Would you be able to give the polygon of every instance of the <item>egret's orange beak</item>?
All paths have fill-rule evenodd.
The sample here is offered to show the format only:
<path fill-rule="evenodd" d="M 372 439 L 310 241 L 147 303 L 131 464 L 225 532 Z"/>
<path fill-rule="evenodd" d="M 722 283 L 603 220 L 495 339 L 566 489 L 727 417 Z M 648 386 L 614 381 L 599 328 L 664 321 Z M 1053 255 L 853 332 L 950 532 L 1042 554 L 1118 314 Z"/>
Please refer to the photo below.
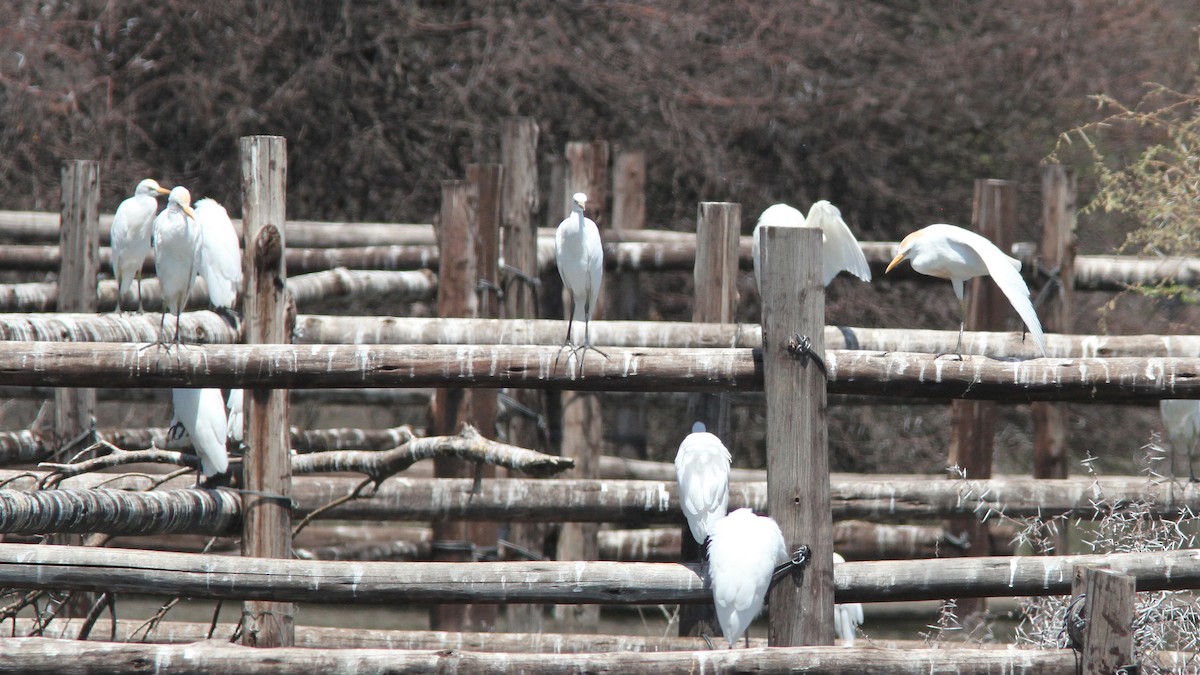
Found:
<path fill-rule="evenodd" d="M 194 210 L 189 206 L 184 205 L 182 208 L 186 215 L 190 217 L 194 220 L 196 218 Z"/>
<path fill-rule="evenodd" d="M 170 190 L 159 185 L 155 187 L 155 191 L 159 194 L 164 195 L 169 194 Z"/>
<path fill-rule="evenodd" d="M 885 274 L 888 273 L 895 267 L 905 258 L 905 254 L 899 252 L 889 264 L 885 270 Z"/>

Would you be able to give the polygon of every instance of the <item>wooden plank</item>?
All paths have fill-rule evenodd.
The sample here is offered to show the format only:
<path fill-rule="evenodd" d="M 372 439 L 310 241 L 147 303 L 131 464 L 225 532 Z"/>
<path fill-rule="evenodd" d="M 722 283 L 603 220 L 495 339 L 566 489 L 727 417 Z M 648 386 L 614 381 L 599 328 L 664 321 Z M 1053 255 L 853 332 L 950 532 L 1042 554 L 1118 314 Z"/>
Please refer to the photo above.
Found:
<path fill-rule="evenodd" d="M 63 254 L 59 271 L 60 291 L 56 310 L 60 312 L 95 312 L 97 308 L 96 291 L 99 267 L 98 250 L 99 230 L 100 174 L 99 162 L 92 160 L 70 160 L 64 163 L 62 172 L 61 250 Z M 95 391 L 88 389 L 64 389 L 57 390 L 55 398 L 55 429 L 62 439 L 72 438 L 92 425 L 96 403 Z"/>
<path fill-rule="evenodd" d="M 626 236 L 634 236 L 645 227 L 645 152 L 618 148 L 613 157 L 613 195 L 612 222 L 608 232 L 619 240 Z M 639 402 L 617 401 L 607 436 L 615 447 L 615 453 L 627 456 L 645 456 L 646 447 L 645 416 L 646 407 Z M 632 320 L 643 318 L 645 314 L 643 279 L 640 272 L 626 271 L 618 274 L 607 283 L 607 292 L 612 299 L 610 315 L 615 319 Z"/>
<path fill-rule="evenodd" d="M 826 377 L 817 360 L 824 357 L 824 288 L 821 278 L 821 230 L 810 228 L 767 227 L 759 232 L 762 255 L 762 313 L 763 338 L 762 359 L 766 400 L 767 440 L 768 510 L 781 528 L 789 550 L 801 545 L 810 546 L 812 556 L 802 574 L 795 574 L 773 586 L 769 594 L 770 620 L 768 639 L 771 646 L 833 645 L 833 601 L 832 526 L 825 412 Z M 810 339 L 813 356 L 798 358 L 795 352 L 796 339 Z"/>
<path fill-rule="evenodd" d="M 1133 576 L 1113 572 L 1100 566 L 1080 565 L 1075 567 L 1072 588 L 1072 596 L 1083 595 L 1082 616 L 1084 624 L 1082 645 L 1080 645 L 1081 673 L 1085 675 L 1106 675 L 1123 672 L 1130 667 L 1137 668 L 1134 647 L 1135 594 L 1137 582 Z"/>
<path fill-rule="evenodd" d="M 257 345 L 290 342 L 291 331 L 286 316 L 285 220 L 287 155 L 285 138 L 276 136 L 251 136 L 240 139 L 245 242 L 242 268 L 249 271 L 243 302 L 246 342 Z M 244 556 L 287 559 L 291 557 L 291 468 L 288 432 L 288 391 L 259 387 L 245 388 L 243 481 L 246 489 L 242 550 Z M 262 647 L 285 647 L 294 644 L 294 607 L 286 602 L 248 602 L 243 604 L 243 645 Z M 230 386 L 245 386 L 231 381 Z"/>

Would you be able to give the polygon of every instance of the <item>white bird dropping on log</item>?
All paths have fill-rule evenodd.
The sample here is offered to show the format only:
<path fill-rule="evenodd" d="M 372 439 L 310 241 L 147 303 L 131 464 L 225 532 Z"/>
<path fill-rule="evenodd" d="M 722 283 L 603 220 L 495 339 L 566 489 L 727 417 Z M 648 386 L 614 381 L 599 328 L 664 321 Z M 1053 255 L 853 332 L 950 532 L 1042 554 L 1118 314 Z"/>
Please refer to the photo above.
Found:
<path fill-rule="evenodd" d="M 163 318 L 160 322 L 160 342 L 165 343 L 165 316 L 167 312 L 174 313 L 176 320 L 175 342 L 180 342 L 179 317 L 186 303 L 197 274 L 197 267 L 202 235 L 200 228 L 195 221 L 195 214 L 190 205 L 190 192 L 182 186 L 176 186 L 170 191 L 167 207 L 154 220 L 154 241 L 156 273 L 160 283 L 164 308 Z"/>
<path fill-rule="evenodd" d="M 890 271 L 906 258 L 911 261 L 913 269 L 922 274 L 950 280 L 960 304 L 962 318 L 956 352 L 961 359 L 963 333 L 965 328 L 966 308 L 963 282 L 974 277 L 990 275 L 1027 326 L 1042 354 L 1046 355 L 1045 342 L 1042 327 L 1029 297 L 1029 289 L 1020 274 L 1021 261 L 1004 254 L 993 242 L 978 234 L 950 224 L 933 224 L 910 234 L 902 240 L 897 254 L 887 267 L 885 273 Z"/>
<path fill-rule="evenodd" d="M 1189 481 L 1197 482 L 1194 466 L 1194 455 L 1195 447 L 1200 438 L 1200 400 L 1161 400 L 1160 405 L 1160 412 L 1171 453 L 1170 466 L 1170 477 L 1175 478 L 1175 459 L 1181 450 L 1186 451 L 1188 461 Z"/>
<path fill-rule="evenodd" d="M 201 232 L 201 250 L 199 262 L 199 275 L 204 278 L 211 304 L 219 310 L 233 310 L 242 277 L 242 256 L 237 233 L 224 207 L 210 197 L 197 201 L 195 208 L 195 217 Z"/>
<path fill-rule="evenodd" d="M 857 627 L 864 622 L 863 608 L 861 603 L 834 604 L 834 623 L 835 633 L 838 638 L 844 641 L 845 646 L 853 646 L 856 638 Z M 846 562 L 840 554 L 835 552 L 832 557 L 835 565 Z"/>
<path fill-rule="evenodd" d="M 716 611 L 723 633 L 731 649 L 746 631 L 755 617 L 761 612 L 776 566 L 789 560 L 785 542 L 779 526 L 769 517 L 755 515 L 751 509 L 742 507 L 716 522 L 710 534 L 707 546 L 709 562 L 709 575 Z"/>
<path fill-rule="evenodd" d="M 227 409 L 227 438 L 237 443 L 241 443 L 243 439 L 244 428 L 243 405 L 243 398 L 244 394 L 242 389 L 231 389 L 226 403 Z"/>
<path fill-rule="evenodd" d="M 842 218 L 840 211 L 828 201 L 820 200 L 811 206 L 807 220 L 797 209 L 786 204 L 776 204 L 763 211 L 755 227 L 752 237 L 752 258 L 756 283 L 761 290 L 760 272 L 759 229 L 767 225 L 787 227 L 810 227 L 822 230 L 822 277 L 824 286 L 828 286 L 841 271 L 846 271 L 866 282 L 872 281 L 870 269 L 859 243 Z"/>
<path fill-rule="evenodd" d="M 138 286 L 138 310 L 142 310 L 141 271 L 146 258 L 150 254 L 153 225 L 158 209 L 157 195 L 169 193 L 153 179 L 144 179 L 138 183 L 132 196 L 122 201 L 115 212 L 110 231 L 111 247 L 111 263 L 114 277 L 118 284 L 117 311 L 123 311 L 122 299 L 136 279 Z"/>
<path fill-rule="evenodd" d="M 603 252 L 601 239 L 596 223 L 584 215 L 587 198 L 584 193 L 574 193 L 572 200 L 572 213 L 558 225 L 555 238 L 555 254 L 557 267 L 570 299 L 570 312 L 566 342 L 573 347 L 580 347 L 572 341 L 572 329 L 575 321 L 583 321 L 585 333 L 582 348 L 591 348 L 588 326 L 599 297 L 603 272 Z"/>
<path fill-rule="evenodd" d="M 704 544 L 716 522 L 726 515 L 728 504 L 728 488 L 731 460 L 730 453 L 717 436 L 707 432 L 703 423 L 696 421 L 691 433 L 681 443 L 674 461 L 679 491 L 679 501 L 692 535 L 698 543 Z"/>
<path fill-rule="evenodd" d="M 202 474 L 207 479 L 227 472 L 229 463 L 226 445 L 227 423 L 225 402 L 219 389 L 212 388 L 198 389 L 177 388 L 172 390 L 172 394 L 175 417 L 191 438 L 192 444 L 200 460 Z"/>

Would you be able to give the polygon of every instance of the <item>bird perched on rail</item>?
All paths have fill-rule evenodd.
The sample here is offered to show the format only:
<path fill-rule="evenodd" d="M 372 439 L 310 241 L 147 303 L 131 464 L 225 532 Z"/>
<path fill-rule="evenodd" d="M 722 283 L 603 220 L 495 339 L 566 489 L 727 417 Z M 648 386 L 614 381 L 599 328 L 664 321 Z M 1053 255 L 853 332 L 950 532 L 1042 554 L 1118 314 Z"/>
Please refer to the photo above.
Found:
<path fill-rule="evenodd" d="M 589 325 L 592 314 L 596 307 L 600 291 L 603 272 L 603 252 L 601 239 L 596 223 L 585 216 L 587 197 L 584 193 L 574 193 L 572 200 L 572 212 L 557 227 L 555 239 L 555 257 L 559 272 L 570 299 L 570 312 L 565 346 L 569 346 L 574 354 L 582 350 L 592 349 L 602 355 L 608 356 L 592 346 L 590 340 Z M 584 339 L 582 345 L 576 344 L 572 337 L 573 324 L 577 321 L 582 321 L 584 325 Z"/>
<path fill-rule="evenodd" d="M 856 238 L 843 220 L 839 209 L 826 200 L 820 200 L 812 205 L 807 220 L 799 210 L 786 204 L 776 204 L 767 208 L 760 216 L 753 233 L 752 256 L 756 283 L 761 290 L 761 262 L 758 237 L 760 228 L 769 225 L 788 227 L 810 227 L 822 230 L 822 273 L 823 283 L 826 287 L 843 270 L 869 283 L 872 277 L 869 266 Z"/>
<path fill-rule="evenodd" d="M 836 636 L 844 642 L 846 646 L 853 646 L 856 637 L 857 627 L 864 622 L 863 608 L 861 603 L 834 604 L 834 627 Z M 839 554 L 834 551 L 833 558 L 835 565 L 844 563 L 845 559 Z"/>
<path fill-rule="evenodd" d="M 679 501 L 692 535 L 698 543 L 704 544 L 716 522 L 726 515 L 728 504 L 728 488 L 731 460 L 730 452 L 716 435 L 707 432 L 703 422 L 695 422 L 691 432 L 681 443 L 674 461 L 679 491 Z"/>
<path fill-rule="evenodd" d="M 236 322 L 234 307 L 242 278 L 242 256 L 237 234 L 225 208 L 212 198 L 199 199 L 194 208 L 196 221 L 202 233 L 198 273 L 205 280 L 210 301 L 217 311 L 229 315 Z"/>
<path fill-rule="evenodd" d="M 132 196 L 122 201 L 115 212 L 110 231 L 111 261 L 114 277 L 118 284 L 117 311 L 123 311 L 122 297 L 131 289 L 133 281 L 137 280 L 138 294 L 138 310 L 142 311 L 141 270 L 151 248 L 152 227 L 158 210 L 157 196 L 170 192 L 152 179 L 144 179 L 138 183 Z"/>
<path fill-rule="evenodd" d="M 226 442 L 227 432 L 227 422 L 225 402 L 219 389 L 212 388 L 198 389 L 177 388 L 172 390 L 174 412 L 177 423 L 171 426 L 171 438 L 177 440 L 181 439 L 185 431 L 188 435 L 200 461 L 202 475 L 206 484 L 213 484 L 228 476 L 229 464 Z M 197 485 L 202 484 L 198 475 Z"/>
<path fill-rule="evenodd" d="M 777 565 L 789 561 L 785 542 L 779 526 L 769 517 L 755 515 L 751 509 L 743 508 L 734 511 L 716 522 L 708 537 L 709 578 L 719 623 L 730 648 L 745 634 L 752 621 L 761 611 Z"/>
<path fill-rule="evenodd" d="M 155 219 L 153 228 L 156 273 L 160 283 L 164 310 L 160 326 L 160 343 L 165 344 L 165 317 L 167 312 L 174 313 L 176 320 L 175 343 L 181 343 L 179 319 L 197 275 L 198 261 L 202 238 L 201 230 L 195 220 L 195 213 L 190 205 L 190 192 L 182 186 L 176 186 L 170 191 L 167 206 Z"/>
<path fill-rule="evenodd" d="M 974 277 L 990 275 L 1027 326 L 1042 354 L 1046 355 L 1045 341 L 1041 325 L 1029 296 L 1029 289 L 1019 273 L 1021 266 L 1020 261 L 1005 254 L 991 242 L 979 234 L 949 224 L 933 224 L 906 236 L 902 241 L 897 254 L 884 271 L 889 272 L 905 259 L 909 259 L 914 270 L 922 274 L 950 280 L 960 305 L 962 319 L 955 353 L 962 360 L 962 341 L 965 328 L 966 308 L 963 282 Z"/>
<path fill-rule="evenodd" d="M 1176 458 L 1181 450 L 1185 450 L 1188 458 L 1189 482 L 1199 482 L 1194 469 L 1194 454 L 1196 445 L 1200 438 L 1200 400 L 1170 400 L 1160 400 L 1160 412 L 1171 453 L 1170 466 L 1170 475 L 1174 479 Z"/>

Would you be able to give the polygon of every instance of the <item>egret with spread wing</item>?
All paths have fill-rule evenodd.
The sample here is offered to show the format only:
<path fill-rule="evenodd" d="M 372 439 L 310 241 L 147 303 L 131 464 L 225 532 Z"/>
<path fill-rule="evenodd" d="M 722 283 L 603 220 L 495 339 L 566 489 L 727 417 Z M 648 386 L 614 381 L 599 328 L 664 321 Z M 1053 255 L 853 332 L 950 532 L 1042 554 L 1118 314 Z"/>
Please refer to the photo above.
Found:
<path fill-rule="evenodd" d="M 796 209 L 786 204 L 776 204 L 767 208 L 760 216 L 753 233 L 752 256 L 756 283 L 761 290 L 760 269 L 761 262 L 758 237 L 760 228 L 769 225 L 788 227 L 810 227 L 822 230 L 822 272 L 823 284 L 828 286 L 841 271 L 846 271 L 866 282 L 871 281 L 871 273 L 867 261 L 857 240 L 842 218 L 839 210 L 826 200 L 820 200 L 812 205 L 807 219 Z"/>

